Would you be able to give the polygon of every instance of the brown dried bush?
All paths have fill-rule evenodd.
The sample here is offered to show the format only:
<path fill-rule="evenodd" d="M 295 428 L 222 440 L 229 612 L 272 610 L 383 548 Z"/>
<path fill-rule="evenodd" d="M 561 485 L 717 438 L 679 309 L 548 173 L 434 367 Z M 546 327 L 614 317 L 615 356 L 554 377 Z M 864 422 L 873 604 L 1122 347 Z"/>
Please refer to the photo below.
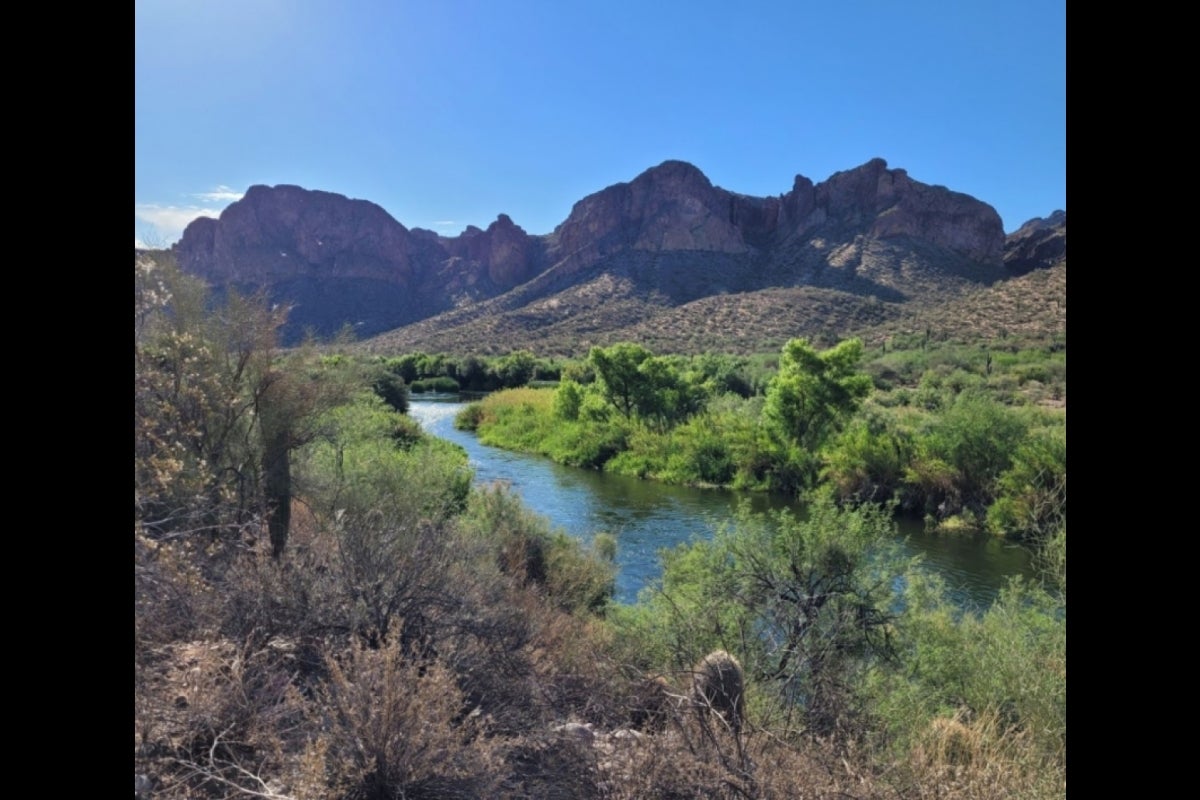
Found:
<path fill-rule="evenodd" d="M 391 798 L 474 798 L 495 796 L 503 773 L 494 741 L 488 737 L 488 718 L 470 710 L 452 671 L 440 662 L 420 664 L 406 658 L 395 636 L 389 645 L 378 649 L 357 645 L 339 659 L 328 658 L 330 680 L 322 686 L 318 697 L 328 718 L 329 755 L 350 767 L 345 796 L 359 800 Z"/>

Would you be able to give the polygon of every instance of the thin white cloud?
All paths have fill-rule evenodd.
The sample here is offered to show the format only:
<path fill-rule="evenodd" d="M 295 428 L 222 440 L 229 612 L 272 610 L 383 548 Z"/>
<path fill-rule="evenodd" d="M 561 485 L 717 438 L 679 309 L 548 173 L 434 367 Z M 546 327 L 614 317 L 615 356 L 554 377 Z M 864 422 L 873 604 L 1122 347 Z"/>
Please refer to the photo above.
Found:
<path fill-rule="evenodd" d="M 219 217 L 222 209 L 197 206 L 179 206 L 143 203 L 135 205 L 135 236 L 144 240 L 159 240 L 166 246 L 178 240 L 189 223 L 200 217 Z M 139 224 L 146 229 L 141 231 L 136 230 Z"/>
<path fill-rule="evenodd" d="M 192 196 L 205 202 L 234 202 L 242 199 L 244 193 L 236 191 L 225 185 L 219 185 L 212 191 L 192 194 Z"/>
<path fill-rule="evenodd" d="M 179 239 L 187 225 L 199 217 L 218 218 L 226 206 L 241 199 L 244 195 L 221 183 L 211 191 L 194 193 L 183 196 L 198 199 L 200 203 L 183 204 L 135 203 L 135 240 L 159 247 L 168 247 Z"/>

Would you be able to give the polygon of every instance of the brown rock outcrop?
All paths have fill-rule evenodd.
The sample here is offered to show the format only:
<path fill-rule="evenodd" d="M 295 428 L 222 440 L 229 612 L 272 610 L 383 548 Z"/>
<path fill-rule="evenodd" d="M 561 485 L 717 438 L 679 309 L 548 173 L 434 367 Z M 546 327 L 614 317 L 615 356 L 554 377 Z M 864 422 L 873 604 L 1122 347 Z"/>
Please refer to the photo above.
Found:
<path fill-rule="evenodd" d="M 569 260 L 581 267 L 617 251 L 628 249 L 654 251 L 703 251 L 729 253 L 744 253 L 748 248 L 738 228 L 730 219 L 730 194 L 713 186 L 696 167 L 681 161 L 669 161 L 644 172 L 631 182 L 613 185 L 576 203 L 567 219 L 555 230 L 556 245 L 550 253 L 552 260 Z"/>
<path fill-rule="evenodd" d="M 537 242 L 505 214 L 501 214 L 485 231 L 470 225 L 460 237 L 443 239 L 445 247 L 450 256 L 464 259 L 475 265 L 480 275 L 485 274 L 497 287 L 512 287 L 530 278 L 539 262 Z"/>
<path fill-rule="evenodd" d="M 1003 258 L 1005 266 L 1014 274 L 1024 274 L 1035 269 L 1052 267 L 1066 258 L 1066 211 L 1057 210 L 1046 218 L 1035 218 L 1028 221 L 1006 238 Z"/>

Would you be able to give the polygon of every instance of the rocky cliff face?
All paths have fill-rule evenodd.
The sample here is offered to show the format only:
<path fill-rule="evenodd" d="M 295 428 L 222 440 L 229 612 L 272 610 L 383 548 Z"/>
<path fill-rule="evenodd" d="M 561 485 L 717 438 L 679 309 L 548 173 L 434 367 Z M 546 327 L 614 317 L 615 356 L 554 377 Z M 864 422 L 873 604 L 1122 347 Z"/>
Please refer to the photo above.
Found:
<path fill-rule="evenodd" d="M 275 187 L 251 186 L 242 199 L 226 208 L 219 220 L 201 218 L 189 225 L 175 250 L 181 266 L 217 284 L 236 282 L 265 284 L 306 275 L 324 278 L 356 278 L 377 279 L 410 286 L 414 278 L 413 243 L 408 230 L 375 204 L 327 192 L 307 190 L 297 186 L 280 185 Z"/>
<path fill-rule="evenodd" d="M 883 159 L 875 159 L 858 168 L 836 174 L 815 188 L 815 211 L 809 216 L 823 216 L 822 221 L 865 228 L 866 237 L 877 239 L 905 237 L 924 241 L 978 262 L 992 264 L 999 263 L 1004 242 L 1004 234 L 1000 218 L 993 208 L 967 195 L 913 181 L 903 169 L 889 170 Z"/>
<path fill-rule="evenodd" d="M 586 264 L 617 251 L 628 249 L 651 251 L 699 251 L 738 253 L 746 251 L 747 247 L 740 230 L 730 218 L 729 193 L 714 187 L 696 167 L 680 161 L 668 161 L 641 174 L 631 182 L 611 186 L 576 203 L 569 217 L 555 231 L 557 243 L 550 256 Z"/>
<path fill-rule="evenodd" d="M 736 194 L 713 185 L 696 166 L 672 160 L 580 200 L 552 234 L 533 238 L 502 213 L 485 231 L 472 226 L 455 238 L 404 227 L 374 203 L 292 186 L 254 186 L 217 219 L 193 221 L 174 250 L 182 266 L 218 285 L 266 285 L 282 300 L 304 298 L 292 316 L 294 327 L 311 326 L 324 334 L 351 322 L 367 335 L 502 295 L 525 284 L 513 302 L 529 302 L 597 276 L 596 270 L 616 270 L 634 291 L 658 292 L 674 303 L 721 291 L 742 291 L 807 282 L 827 263 L 836 267 L 869 262 L 871 253 L 885 252 L 896 265 L 915 249 L 930 263 L 952 263 L 960 276 L 1000 266 L 1006 244 L 1000 220 L 993 208 L 964 194 L 914 181 L 901 169 L 890 169 L 880 158 L 816 184 L 799 174 L 787 194 L 763 198 Z M 895 269 L 889 280 L 904 282 L 907 274 Z"/>
<path fill-rule="evenodd" d="M 475 282 L 485 275 L 496 287 L 511 287 L 523 282 L 535 273 L 541 262 L 542 247 L 540 243 L 515 224 L 507 214 L 501 214 L 485 231 L 470 225 L 460 237 L 440 239 L 449 258 L 462 260 L 462 269 L 450 272 L 465 271 L 473 276 Z"/>
<path fill-rule="evenodd" d="M 1051 267 L 1066 258 L 1066 211 L 1057 210 L 1046 218 L 1035 218 L 1028 221 L 1007 237 L 1004 247 L 1004 264 L 1012 274 L 1024 274 L 1034 269 Z"/>

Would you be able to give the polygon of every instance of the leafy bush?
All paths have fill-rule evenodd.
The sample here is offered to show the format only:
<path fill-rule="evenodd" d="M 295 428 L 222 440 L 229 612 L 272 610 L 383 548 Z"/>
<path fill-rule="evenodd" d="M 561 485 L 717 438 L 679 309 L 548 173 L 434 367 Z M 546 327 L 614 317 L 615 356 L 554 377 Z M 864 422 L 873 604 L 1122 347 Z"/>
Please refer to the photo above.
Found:
<path fill-rule="evenodd" d="M 476 402 L 469 404 L 460 411 L 455 417 L 454 424 L 456 429 L 468 431 L 476 431 L 484 415 L 483 404 Z"/>
<path fill-rule="evenodd" d="M 647 615 L 624 617 L 636 638 L 662 641 L 649 649 L 668 652 L 676 669 L 685 669 L 710 650 L 725 649 L 738 655 L 758 696 L 751 708 L 782 703 L 783 709 L 800 710 L 811 732 L 858 734 L 858 681 L 869 666 L 890 656 L 893 595 L 896 578 L 904 565 L 886 553 L 895 529 L 888 508 L 868 504 L 855 509 L 839 509 L 827 492 L 811 496 L 805 520 L 783 513 L 766 517 L 753 515 L 743 506 L 734 525 L 721 530 L 712 541 L 683 546 L 665 554 L 661 589 L 643 594 Z"/>
<path fill-rule="evenodd" d="M 444 377 L 439 377 L 416 380 L 411 385 L 411 390 L 415 393 L 426 393 L 430 392 L 447 393 L 454 393 L 460 391 L 460 385 L 454 378 Z"/>
<path fill-rule="evenodd" d="M 410 397 L 408 387 L 403 378 L 399 375 L 389 371 L 381 371 L 375 380 L 372 387 L 376 394 L 392 408 L 398 412 L 404 414 L 408 413 Z"/>
<path fill-rule="evenodd" d="M 353 516 L 376 512 L 413 521 L 420 518 L 445 519 L 463 507 L 472 477 L 461 449 L 446 442 L 423 435 L 410 419 L 393 411 L 373 393 L 361 393 L 354 401 L 331 411 L 323 418 L 328 435 L 300 451 L 296 460 L 297 475 L 312 504 L 330 517 L 340 509 Z"/>
<path fill-rule="evenodd" d="M 1019 446 L 1013 457 L 1011 466 L 998 478 L 999 498 L 987 509 L 988 526 L 997 532 L 1013 536 L 1043 540 L 1066 523 L 1066 436 L 1064 428 L 1052 428 L 1038 431 Z"/>
<path fill-rule="evenodd" d="M 823 479 L 831 483 L 838 497 L 843 500 L 857 500 L 878 501 L 893 497 L 901 487 L 905 469 L 911 456 L 911 444 L 907 436 L 886 426 L 874 427 L 866 419 L 857 419 L 844 431 L 835 438 L 824 454 L 824 466 L 821 473 Z"/>
<path fill-rule="evenodd" d="M 941 415 L 933 419 L 926 435 L 918 439 L 916 456 L 905 480 L 914 492 L 924 497 L 927 510 L 937 508 L 943 517 L 956 513 L 966 507 L 971 507 L 981 513 L 994 496 L 997 479 L 1009 466 L 1028 429 L 1027 420 L 1017 412 L 977 394 L 964 393 Z"/>

